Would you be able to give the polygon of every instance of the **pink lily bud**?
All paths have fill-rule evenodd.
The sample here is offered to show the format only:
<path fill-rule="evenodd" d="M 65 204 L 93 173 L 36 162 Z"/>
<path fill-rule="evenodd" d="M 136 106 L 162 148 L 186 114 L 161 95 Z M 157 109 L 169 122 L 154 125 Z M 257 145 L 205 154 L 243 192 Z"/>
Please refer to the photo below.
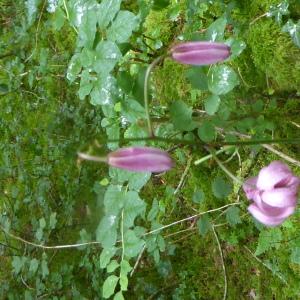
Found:
<path fill-rule="evenodd" d="M 108 154 L 108 158 L 107 160 L 108 164 L 114 167 L 125 169 L 130 171 L 143 172 L 154 172 L 156 173 L 166 171 L 173 167 L 173 163 L 168 153 L 159 149 L 151 147 L 130 147 L 126 148 L 122 148 Z"/>
<path fill-rule="evenodd" d="M 213 42 L 200 41 L 196 42 L 187 42 L 178 44 L 171 48 L 172 58 L 177 61 L 184 64 L 197 65 L 204 65 L 213 64 L 222 61 L 226 60 L 230 55 L 230 47 L 223 43 Z"/>
<path fill-rule="evenodd" d="M 300 178 L 294 175 L 293 174 L 287 165 L 279 161 L 275 161 L 261 170 L 258 176 L 250 178 L 244 183 L 243 188 L 248 199 L 254 202 L 248 207 L 248 211 L 260 222 L 268 226 L 277 226 L 284 222 L 284 220 L 294 213 L 297 203 L 297 194 L 300 183 Z"/>

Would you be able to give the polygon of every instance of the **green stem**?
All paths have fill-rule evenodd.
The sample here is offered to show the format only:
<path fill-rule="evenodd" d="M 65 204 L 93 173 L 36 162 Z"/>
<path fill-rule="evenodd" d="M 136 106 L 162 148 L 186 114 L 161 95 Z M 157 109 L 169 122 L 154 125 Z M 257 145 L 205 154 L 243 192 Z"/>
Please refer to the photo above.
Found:
<path fill-rule="evenodd" d="M 213 154 L 208 154 L 210 155 L 207 155 L 199 159 L 194 162 L 194 165 L 198 165 L 211 158 L 214 156 Z M 231 146 L 233 147 L 229 146 L 231 147 L 225 147 L 222 149 L 215 152 L 215 156 L 216 155 L 218 155 L 235 147 Z"/>
<path fill-rule="evenodd" d="M 144 85 L 144 101 L 146 116 L 148 129 L 149 137 L 154 137 L 154 134 L 151 122 L 151 120 L 149 108 L 148 89 L 149 80 L 151 71 L 152 71 L 157 64 L 165 57 L 163 56 L 159 56 L 149 65 L 146 71 Z"/>
<path fill-rule="evenodd" d="M 242 140 L 231 142 L 223 141 L 225 142 L 219 142 L 205 143 L 199 140 L 192 141 L 188 140 L 159 137 L 157 136 L 150 136 L 148 137 L 131 138 L 113 139 L 109 139 L 105 142 L 113 143 L 114 142 L 120 142 L 143 141 L 159 141 L 168 143 L 172 144 L 197 145 L 203 146 L 208 145 L 214 147 L 241 145 L 240 146 L 246 145 L 273 144 L 300 144 L 300 138 L 279 139 L 249 140 L 246 141 Z"/>

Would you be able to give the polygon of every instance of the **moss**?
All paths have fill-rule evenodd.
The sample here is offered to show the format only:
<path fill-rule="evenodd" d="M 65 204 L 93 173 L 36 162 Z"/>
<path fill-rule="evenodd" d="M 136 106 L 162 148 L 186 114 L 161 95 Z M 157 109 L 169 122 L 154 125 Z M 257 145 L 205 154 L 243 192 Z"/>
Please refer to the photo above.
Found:
<path fill-rule="evenodd" d="M 300 89 L 300 49 L 296 48 L 288 34 L 282 33 L 280 28 L 272 19 L 264 19 L 257 22 L 251 26 L 248 34 L 247 41 L 251 49 L 254 63 L 257 69 L 265 73 L 270 80 L 269 84 L 275 89 L 281 91 L 292 91 Z"/>

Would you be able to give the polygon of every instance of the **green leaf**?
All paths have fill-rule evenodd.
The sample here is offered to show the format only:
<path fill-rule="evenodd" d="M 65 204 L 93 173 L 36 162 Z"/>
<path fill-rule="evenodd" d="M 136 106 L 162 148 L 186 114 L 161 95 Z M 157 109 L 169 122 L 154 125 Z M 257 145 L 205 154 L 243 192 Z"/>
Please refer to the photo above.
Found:
<path fill-rule="evenodd" d="M 255 252 L 255 255 L 259 255 L 274 247 L 278 248 L 282 239 L 282 233 L 280 229 L 278 228 L 270 228 L 272 229 L 267 229 L 260 232 L 258 242 L 257 248 Z"/>
<path fill-rule="evenodd" d="M 137 124 L 133 124 L 129 126 L 124 133 L 124 138 L 129 138 L 127 139 L 134 138 L 147 138 L 148 134 L 147 129 L 143 127 L 142 128 Z M 135 146 L 145 146 L 146 142 L 142 140 L 140 141 L 134 141 L 128 142 L 128 145 Z"/>
<path fill-rule="evenodd" d="M 33 258 L 30 262 L 29 271 L 30 272 L 33 274 L 35 274 L 37 270 L 39 265 L 39 261 L 38 260 L 34 258 L 34 260 Z"/>
<path fill-rule="evenodd" d="M 201 124 L 201 125 L 199 129 L 198 130 L 198 135 L 202 141 L 206 142 L 210 142 L 214 140 L 215 136 L 215 129 L 213 125 L 210 121 L 206 120 Z"/>
<path fill-rule="evenodd" d="M 227 22 L 226 18 L 222 17 L 220 17 L 209 26 L 206 31 L 206 40 L 215 41 L 223 41 L 224 33 Z"/>
<path fill-rule="evenodd" d="M 300 265 L 300 247 L 297 247 L 292 249 L 291 257 L 291 261 L 292 263 Z"/>
<path fill-rule="evenodd" d="M 159 207 L 159 205 L 157 199 L 154 199 L 152 203 L 152 206 L 147 216 L 147 220 L 151 222 L 151 221 L 155 221 L 154 220 L 158 214 L 160 210 Z"/>
<path fill-rule="evenodd" d="M 122 260 L 121 265 L 121 269 L 120 273 L 124 275 L 127 275 L 132 269 L 132 268 L 127 260 Z"/>
<path fill-rule="evenodd" d="M 232 59 L 240 55 L 246 47 L 246 43 L 244 41 L 232 38 L 228 38 L 230 39 L 226 40 L 226 44 L 231 48 L 230 50 L 231 54 L 230 59 Z"/>
<path fill-rule="evenodd" d="M 112 260 L 106 268 L 107 268 L 107 272 L 110 273 L 114 272 L 120 265 L 119 264 L 116 260 Z"/>
<path fill-rule="evenodd" d="M 194 193 L 193 192 L 192 200 L 194 203 L 199 204 L 203 202 L 205 198 L 205 194 L 204 194 L 203 190 L 202 190 L 198 188 L 197 187 Z"/>
<path fill-rule="evenodd" d="M 116 80 L 113 76 L 109 75 L 107 75 L 107 76 L 99 78 L 96 82 L 93 83 L 93 88 L 91 92 L 91 96 L 90 103 L 93 105 L 112 105 L 114 102 L 115 97 L 116 93 Z"/>
<path fill-rule="evenodd" d="M 161 10 L 165 8 L 169 5 L 170 5 L 170 0 L 154 0 L 152 8 L 154 10 Z"/>
<path fill-rule="evenodd" d="M 140 119 L 144 119 L 145 117 L 145 110 L 143 106 L 138 102 L 133 99 L 129 98 L 126 97 L 126 98 L 122 100 L 122 109 L 121 113 L 124 118 L 131 123 L 135 123 L 136 122 Z"/>
<path fill-rule="evenodd" d="M 44 259 L 43 259 L 41 264 L 42 276 L 43 279 L 47 277 L 49 274 L 48 264 L 46 260 Z"/>
<path fill-rule="evenodd" d="M 111 275 L 104 281 L 102 289 L 102 293 L 104 298 L 107 299 L 114 294 L 115 289 L 117 284 L 119 280 L 119 278 L 117 276 L 113 275 Z"/>
<path fill-rule="evenodd" d="M 221 100 L 219 96 L 217 95 L 210 95 L 205 101 L 205 111 L 206 111 L 208 115 L 213 115 L 217 112 L 220 105 Z"/>
<path fill-rule="evenodd" d="M 196 126 L 195 122 L 192 119 L 192 108 L 188 106 L 183 102 L 179 100 L 173 102 L 170 107 L 170 112 L 172 123 L 174 124 L 174 128 L 177 130 L 185 131 L 189 131 L 193 130 Z"/>
<path fill-rule="evenodd" d="M 124 295 L 123 297 L 122 291 L 120 291 L 116 294 L 115 295 L 113 299 L 114 300 L 125 300 Z"/>
<path fill-rule="evenodd" d="M 267 16 L 270 17 L 274 17 L 276 22 L 279 23 L 281 23 L 283 14 L 284 15 L 288 15 L 289 13 L 289 9 L 288 11 L 289 4 L 288 0 L 283 0 L 283 1 L 276 5 L 271 5 L 268 12 L 267 11 Z"/>
<path fill-rule="evenodd" d="M 28 0 L 24 2 L 27 10 L 27 15 L 28 25 L 31 26 L 35 20 L 37 15 L 38 7 L 40 0 Z"/>
<path fill-rule="evenodd" d="M 81 21 L 79 26 L 78 41 L 78 46 L 81 47 L 86 47 L 90 49 L 92 49 L 95 37 L 96 32 L 97 16 L 97 10 L 95 10 L 96 5 L 97 7 L 97 2 L 94 0 L 87 0 L 83 6 L 83 10 L 81 13 Z"/>
<path fill-rule="evenodd" d="M 135 218 L 140 215 L 141 216 L 145 214 L 146 206 L 145 202 L 141 200 L 137 192 L 133 191 L 129 191 L 128 193 L 127 191 L 125 198 L 125 202 L 123 214 L 124 218 L 123 220 L 124 224 L 124 227 L 129 228 L 133 226 Z"/>
<path fill-rule="evenodd" d="M 49 225 L 50 229 L 54 229 L 56 226 L 57 221 L 56 216 L 57 215 L 55 211 L 54 213 L 51 213 L 50 218 Z"/>
<path fill-rule="evenodd" d="M 136 257 L 139 254 L 143 247 L 145 243 L 143 239 L 138 238 L 135 234 L 133 230 L 127 230 L 124 236 L 124 242 L 125 252 L 125 256 L 128 258 Z"/>
<path fill-rule="evenodd" d="M 240 218 L 240 209 L 238 207 L 234 206 L 227 209 L 226 214 L 226 218 L 228 222 L 231 226 L 234 226 L 242 222 Z"/>
<path fill-rule="evenodd" d="M 46 226 L 46 220 L 44 218 L 40 218 L 42 219 L 39 219 L 39 225 L 41 229 L 44 229 Z"/>
<path fill-rule="evenodd" d="M 102 41 L 100 42 L 99 42 L 96 48 L 96 59 L 93 66 L 95 71 L 99 74 L 101 74 L 105 76 L 110 72 L 112 71 L 116 64 L 122 56 L 122 55 L 119 49 L 115 43 L 111 41 Z"/>
<path fill-rule="evenodd" d="M 63 27 L 65 20 L 65 16 L 63 10 L 61 8 L 57 8 L 53 16 L 53 22 L 52 22 L 54 30 L 58 31 Z"/>
<path fill-rule="evenodd" d="M 125 71 L 119 71 L 117 75 L 117 83 L 120 88 L 127 94 L 128 94 L 132 91 L 133 85 L 133 78 L 130 74 L 129 72 Z"/>
<path fill-rule="evenodd" d="M 127 275 L 121 274 L 120 277 L 120 282 L 121 290 L 123 291 L 127 291 L 128 285 L 128 280 Z"/>
<path fill-rule="evenodd" d="M 120 11 L 110 27 L 107 31 L 107 39 L 113 41 L 113 42 L 122 43 L 126 42 L 132 34 L 132 32 L 137 26 L 138 25 L 137 18 L 132 12 L 126 11 Z"/>
<path fill-rule="evenodd" d="M 113 247 L 111 248 L 104 248 L 101 253 L 100 256 L 100 268 L 105 269 L 108 264 L 113 256 L 116 254 L 117 248 Z"/>
<path fill-rule="evenodd" d="M 117 185 L 110 185 L 107 189 L 104 196 L 104 202 L 105 212 L 108 214 L 112 214 L 116 215 L 120 214 L 121 211 L 124 205 L 126 200 L 126 196 L 121 186 Z"/>
<path fill-rule="evenodd" d="M 23 256 L 24 257 L 14 256 L 13 255 L 12 263 L 13 271 L 15 274 L 19 274 L 21 270 L 27 261 L 27 258 Z"/>
<path fill-rule="evenodd" d="M 97 16 L 98 24 L 101 29 L 105 29 L 114 18 L 117 13 L 120 9 L 120 5 L 122 1 L 123 0 L 103 0 L 99 6 L 97 12 Z"/>
<path fill-rule="evenodd" d="M 80 100 L 82 100 L 88 95 L 89 95 L 93 87 L 93 83 L 91 82 L 92 78 L 88 70 L 84 70 L 81 74 L 81 78 L 79 91 L 78 92 Z"/>
<path fill-rule="evenodd" d="M 202 215 L 204 216 L 200 216 L 199 220 L 197 221 L 197 225 L 199 232 L 201 236 L 205 236 L 210 229 L 211 229 L 211 225 L 209 217 L 206 215 Z"/>
<path fill-rule="evenodd" d="M 119 216 L 113 215 L 107 215 L 105 216 L 104 216 L 96 230 L 96 240 L 100 242 L 103 248 L 112 248 L 115 244 L 117 240 L 117 230 L 118 226 Z"/>
<path fill-rule="evenodd" d="M 81 59 L 80 55 L 79 54 L 75 54 L 71 59 L 68 67 L 66 76 L 69 81 L 72 82 L 77 78 L 77 76 L 80 72 L 82 68 Z"/>
<path fill-rule="evenodd" d="M 8 85 L 4 84 L 1 83 L 0 86 L 0 93 L 4 93 L 2 94 L 8 93 L 9 90 Z"/>
<path fill-rule="evenodd" d="M 289 33 L 295 45 L 300 48 L 300 20 L 296 23 L 295 23 L 291 20 L 290 20 L 282 27 L 282 31 L 285 32 Z"/>
<path fill-rule="evenodd" d="M 220 178 L 219 176 L 215 178 L 212 183 L 212 190 L 215 197 L 219 199 L 223 199 L 227 197 L 230 193 L 232 189 L 232 186 L 226 181 L 221 177 Z"/>
<path fill-rule="evenodd" d="M 231 91 L 235 86 L 239 84 L 239 80 L 237 75 L 233 69 L 225 65 L 214 65 L 211 69 L 208 75 L 208 87 L 210 91 L 214 94 L 218 95 L 225 94 Z"/>
<path fill-rule="evenodd" d="M 188 79 L 192 86 L 192 88 L 197 89 L 204 91 L 208 90 L 208 81 L 207 76 L 204 71 L 203 68 L 204 67 L 199 67 L 193 66 L 186 71 L 186 78 Z"/>
<path fill-rule="evenodd" d="M 86 68 L 89 67 L 93 66 L 93 62 L 94 64 L 96 54 L 95 51 L 93 51 L 87 48 L 83 48 L 80 54 L 80 61 L 82 66 Z"/>

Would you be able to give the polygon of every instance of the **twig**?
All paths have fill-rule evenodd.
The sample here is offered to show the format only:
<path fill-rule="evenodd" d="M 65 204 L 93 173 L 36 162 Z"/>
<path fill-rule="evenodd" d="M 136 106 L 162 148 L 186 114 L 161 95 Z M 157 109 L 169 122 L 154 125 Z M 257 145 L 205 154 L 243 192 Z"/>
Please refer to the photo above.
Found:
<path fill-rule="evenodd" d="M 130 277 L 132 277 L 138 266 L 144 252 L 146 248 L 146 246 L 145 244 L 140 252 L 138 257 L 132 270 L 130 274 Z"/>
<path fill-rule="evenodd" d="M 221 259 L 223 271 L 224 277 L 224 291 L 223 300 L 225 300 L 227 296 L 227 281 L 226 268 L 225 266 L 223 254 L 220 242 L 217 234 L 215 230 L 214 225 L 212 226 L 212 230 L 214 234 L 218 247 Z"/>
<path fill-rule="evenodd" d="M 237 203 L 231 203 L 218 208 L 209 210 L 204 212 L 201 212 L 195 215 L 182 219 L 161 227 L 144 234 L 143 236 L 146 236 L 160 231 L 173 226 L 181 223 L 187 221 L 194 219 L 202 215 L 213 212 L 217 211 L 222 210 L 225 208 L 236 205 L 240 205 L 241 203 L 239 202 L 235 202 Z"/>
<path fill-rule="evenodd" d="M 176 189 L 173 194 L 176 195 L 182 187 L 184 183 L 186 177 L 191 166 L 191 164 L 193 157 L 191 156 L 188 160 L 187 165 L 185 169 L 183 174 L 182 175 L 179 183 Z"/>
<path fill-rule="evenodd" d="M 264 17 L 268 15 L 268 13 L 264 13 L 264 14 L 259 16 L 253 20 L 249 23 L 250 26 L 254 24 L 255 22 Z"/>
<path fill-rule="evenodd" d="M 266 268 L 272 272 L 272 274 L 276 275 L 284 284 L 288 285 L 288 282 L 287 284 L 286 280 L 276 273 L 274 273 L 272 269 L 256 256 L 248 247 L 244 245 L 243 247 L 249 252 L 254 259 L 260 263 Z"/>

